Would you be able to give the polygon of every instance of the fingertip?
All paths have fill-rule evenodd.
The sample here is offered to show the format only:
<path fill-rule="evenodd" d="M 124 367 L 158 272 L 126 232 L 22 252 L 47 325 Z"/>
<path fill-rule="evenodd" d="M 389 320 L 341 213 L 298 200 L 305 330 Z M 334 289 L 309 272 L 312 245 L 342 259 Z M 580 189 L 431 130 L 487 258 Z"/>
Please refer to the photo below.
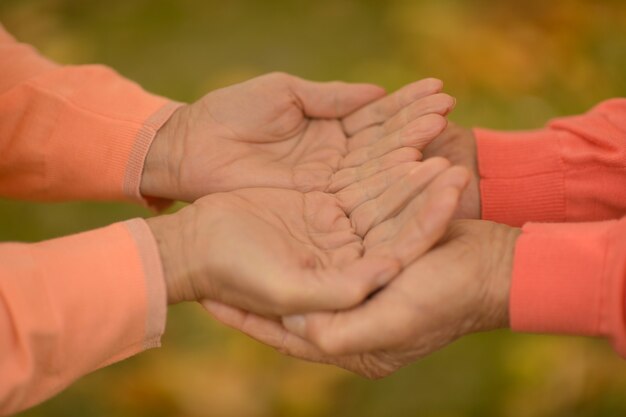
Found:
<path fill-rule="evenodd" d="M 441 191 L 441 195 L 439 198 L 439 209 L 446 211 L 450 210 L 453 212 L 457 204 L 460 197 L 460 188 L 456 186 L 448 186 Z"/>
<path fill-rule="evenodd" d="M 433 113 L 422 116 L 420 122 L 425 126 L 425 132 L 430 133 L 433 137 L 441 133 L 446 128 L 447 124 L 447 118 L 440 114 L 434 113 Z"/>
<path fill-rule="evenodd" d="M 394 162 L 400 163 L 405 162 L 412 162 L 421 160 L 423 155 L 417 148 L 413 147 L 403 147 L 389 153 L 389 157 L 393 158 Z"/>
<path fill-rule="evenodd" d="M 402 105 L 407 105 L 417 100 L 440 92 L 443 88 L 443 82 L 436 78 L 426 78 L 413 82 L 402 88 L 397 92 L 400 94 Z"/>
<path fill-rule="evenodd" d="M 360 84 L 359 84 L 362 88 L 367 89 L 370 93 L 378 98 L 383 96 L 387 94 L 387 93 L 386 89 L 381 86 L 375 84 L 369 83 L 362 83 Z"/>
<path fill-rule="evenodd" d="M 338 81 L 334 81 L 335 85 L 340 86 L 348 96 L 353 96 L 355 100 L 363 105 L 365 105 L 375 101 L 383 97 L 387 94 L 386 90 L 382 87 L 371 83 L 349 83 Z"/>
<path fill-rule="evenodd" d="M 452 104 L 449 109 L 449 113 L 450 112 L 456 107 L 457 101 L 456 97 L 450 96 L 452 99 Z"/>
<path fill-rule="evenodd" d="M 333 328 L 329 327 L 328 318 L 328 313 L 311 313 L 306 315 L 296 315 L 284 316 L 281 320 L 282 324 L 286 330 L 296 336 L 306 340 L 312 343 L 323 352 L 327 354 L 335 351 L 337 343 L 334 337 L 332 336 Z"/>
<path fill-rule="evenodd" d="M 455 186 L 447 186 L 433 194 L 429 202 L 428 207 L 425 211 L 427 220 L 426 224 L 430 224 L 431 232 L 435 234 L 437 229 L 444 230 L 447 223 L 451 220 L 459 201 L 461 193 L 461 189 Z"/>
<path fill-rule="evenodd" d="M 443 115 L 436 112 L 432 112 L 421 116 L 409 122 L 403 129 L 403 135 L 406 139 L 407 145 L 412 144 L 420 144 L 421 146 L 425 146 L 437 137 L 444 131 L 448 124 L 447 118 Z"/>
<path fill-rule="evenodd" d="M 446 115 L 453 110 L 456 104 L 456 99 L 450 95 L 445 93 L 440 93 L 441 98 L 439 99 L 441 102 L 440 104 L 441 112 L 437 112 L 440 114 L 444 116 Z"/>
<path fill-rule="evenodd" d="M 446 172 L 442 174 L 442 179 L 438 182 L 440 187 L 454 187 L 460 189 L 464 189 L 467 185 L 469 181 L 470 177 L 469 171 L 465 167 L 458 165 L 456 165 L 449 168 Z"/>
<path fill-rule="evenodd" d="M 443 157 L 437 156 L 426 159 L 422 162 L 421 167 L 431 169 L 434 171 L 443 171 L 451 166 L 451 164 L 449 160 Z M 414 169 L 412 172 L 416 170 Z"/>
<path fill-rule="evenodd" d="M 284 316 L 281 320 L 284 327 L 290 332 L 302 338 L 306 338 L 307 332 L 307 321 L 305 315 L 292 315 L 288 316 Z"/>
<path fill-rule="evenodd" d="M 458 165 L 455 166 L 450 169 L 453 170 L 454 174 L 458 179 L 458 184 L 459 188 L 464 189 L 469 183 L 471 176 L 469 170 L 465 167 Z"/>
<path fill-rule="evenodd" d="M 427 77 L 418 82 L 420 83 L 423 89 L 423 91 L 430 93 L 434 93 L 442 91 L 444 85 L 442 80 L 432 77 Z"/>

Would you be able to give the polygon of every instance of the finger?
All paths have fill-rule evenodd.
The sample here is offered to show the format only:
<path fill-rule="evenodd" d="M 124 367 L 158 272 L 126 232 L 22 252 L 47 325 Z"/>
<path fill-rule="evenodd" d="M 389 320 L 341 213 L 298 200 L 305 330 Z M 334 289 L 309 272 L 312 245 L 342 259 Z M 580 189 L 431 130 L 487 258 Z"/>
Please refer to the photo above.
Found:
<path fill-rule="evenodd" d="M 383 132 L 387 135 L 399 130 L 414 120 L 423 116 L 431 114 L 435 115 L 444 116 L 448 114 L 455 106 L 455 99 L 447 94 L 442 93 L 427 96 L 414 102 L 407 106 L 383 124 L 384 129 Z"/>
<path fill-rule="evenodd" d="M 441 133 L 444 131 L 447 125 L 447 119 L 441 115 L 435 114 L 429 114 L 420 117 L 412 121 L 403 128 L 387 135 L 383 138 L 370 146 L 361 147 L 348 153 L 341 163 L 342 168 L 357 166 L 363 164 L 369 160 L 379 157 L 401 147 L 414 147 L 421 151 Z"/>
<path fill-rule="evenodd" d="M 351 152 L 360 148 L 369 146 L 375 143 L 385 136 L 383 123 L 379 123 L 365 128 L 359 131 L 354 135 L 348 138 L 347 144 L 348 146 L 348 152 Z"/>
<path fill-rule="evenodd" d="M 341 169 L 334 174 L 329 185 L 327 192 L 335 193 L 354 183 L 367 179 L 371 176 L 400 164 L 407 162 L 413 162 L 421 159 L 421 152 L 414 148 L 406 147 L 391 152 L 379 158 L 367 161 L 364 165 Z"/>
<path fill-rule="evenodd" d="M 339 201 L 342 208 L 348 215 L 357 207 L 365 202 L 376 198 L 392 185 L 407 175 L 414 169 L 419 166 L 419 162 L 405 162 L 373 175 L 361 181 L 359 181 L 343 189 L 335 194 Z"/>
<path fill-rule="evenodd" d="M 277 314 L 282 315 L 304 313 L 314 311 L 323 311 L 345 309 L 361 303 L 370 294 L 385 285 L 399 273 L 400 267 L 399 263 L 393 259 L 379 258 L 368 256 L 359 259 L 342 268 L 318 268 L 306 271 L 294 272 L 300 274 L 303 279 L 296 281 L 292 287 L 282 287 L 280 292 L 282 299 L 275 300 L 274 307 Z"/>
<path fill-rule="evenodd" d="M 371 84 L 353 84 L 336 81 L 328 82 L 317 82 L 305 80 L 297 77 L 286 75 L 290 87 L 302 107 L 304 113 L 308 116 L 322 118 L 339 118 L 345 116 L 385 95 L 385 90 L 378 86 Z"/>
<path fill-rule="evenodd" d="M 309 342 L 288 331 L 279 323 L 270 319 L 211 300 L 205 300 L 200 303 L 210 315 L 217 320 L 227 326 L 239 331 L 260 342 L 276 349 L 281 353 L 296 357 L 301 359 L 318 362 L 329 362 L 328 358 L 316 347 Z"/>
<path fill-rule="evenodd" d="M 428 250 L 441 239 L 455 212 L 461 194 L 470 177 L 464 167 L 454 167 L 447 170 L 428 185 L 425 191 L 417 197 L 397 216 L 377 226 L 366 236 L 364 244 L 367 255 L 378 257 L 394 257 L 405 266 L 408 265 Z"/>
<path fill-rule="evenodd" d="M 440 92 L 443 87 L 443 83 L 439 80 L 432 78 L 427 78 L 410 84 L 387 96 L 385 96 L 345 117 L 342 122 L 345 131 L 350 137 L 359 131 L 373 125 L 384 122 L 389 118 L 397 113 L 403 108 L 414 101 L 426 96 Z"/>
<path fill-rule="evenodd" d="M 454 107 L 456 103 L 455 98 L 443 93 L 427 96 L 412 103 L 401 110 L 383 123 L 362 130 L 357 133 L 348 139 L 348 150 L 351 151 L 364 147 L 371 146 L 379 141 L 395 132 L 404 128 L 416 119 L 429 114 L 435 114 L 443 116 L 447 115 Z"/>
<path fill-rule="evenodd" d="M 290 332 L 302 338 L 311 342 L 323 352 L 332 356 L 343 356 L 393 348 L 400 343 L 406 342 L 412 319 L 415 313 L 407 299 L 405 294 L 399 292 L 394 289 L 393 282 L 388 287 L 363 304 L 349 310 L 330 313 L 331 312 L 312 313 L 305 315 L 283 317 L 282 321 L 285 328 Z"/>
<path fill-rule="evenodd" d="M 406 222 L 421 215 L 428 220 L 428 216 L 424 215 L 424 206 L 438 201 L 434 194 L 446 188 L 456 188 L 463 191 L 469 180 L 469 176 L 467 170 L 460 166 L 453 166 L 440 174 L 419 194 L 415 196 L 411 202 L 395 217 L 386 221 L 375 227 L 367 234 L 365 241 L 367 250 L 372 248 L 372 247 L 397 235 L 406 229 Z"/>
<path fill-rule="evenodd" d="M 355 209 L 350 216 L 351 221 L 356 233 L 360 236 L 364 237 L 372 228 L 398 213 L 440 173 L 449 167 L 450 163 L 446 159 L 440 158 L 432 158 L 421 163 L 408 174 L 391 186 L 375 199 L 367 201 Z"/>

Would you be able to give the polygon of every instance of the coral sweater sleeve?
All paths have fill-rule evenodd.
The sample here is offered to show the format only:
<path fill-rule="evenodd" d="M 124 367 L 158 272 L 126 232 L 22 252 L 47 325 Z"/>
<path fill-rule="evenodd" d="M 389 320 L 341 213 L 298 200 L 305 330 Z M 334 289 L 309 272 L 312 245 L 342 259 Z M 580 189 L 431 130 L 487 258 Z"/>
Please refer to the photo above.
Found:
<path fill-rule="evenodd" d="M 16 42 L 0 25 L 0 156 L 0 195 L 13 198 L 35 200 L 56 200 L 79 199 L 144 201 L 139 192 L 140 180 L 146 155 L 156 132 L 178 106 L 178 104 L 145 92 L 136 84 L 123 78 L 110 69 L 100 65 L 60 66 L 40 56 L 32 47 Z"/>
<path fill-rule="evenodd" d="M 79 376 L 158 344 L 165 327 L 166 303 L 165 288 L 157 246 L 144 220 L 137 219 L 89 232 L 35 244 L 0 243 L 0 414 L 10 414 L 40 402 L 64 388 Z M 29 46 L 18 43 L 0 27 L 0 196 L 36 200 L 87 199 L 110 199 L 142 201 L 139 184 L 144 158 L 156 131 L 177 105 L 143 91 L 136 85 L 102 66 L 62 67 L 41 57 Z"/>
<path fill-rule="evenodd" d="M 622 357 L 626 357 L 626 216 L 626 143 L 626 99 L 614 99 L 602 103 L 584 115 L 553 120 L 544 130 L 507 133 L 476 129 L 483 218 L 518 226 L 526 223 L 516 245 L 509 306 L 511 326 L 514 331 L 573 334 L 604 337 L 611 340 L 615 349 Z"/>
<path fill-rule="evenodd" d="M 547 222 L 593 221 L 620 218 L 626 211 L 626 99 L 611 99 L 600 104 L 584 115 L 562 118 L 551 121 L 546 129 L 517 132 L 501 132 L 475 128 L 480 178 L 482 218 L 519 227 L 528 221 Z"/>
<path fill-rule="evenodd" d="M 76 379 L 103 366 L 123 359 L 145 349 L 158 346 L 165 327 L 166 305 L 166 292 L 157 246 L 147 224 L 140 218 L 88 232 L 34 244 L 0 243 L 0 415 L 8 415 L 41 402 L 63 389 Z"/>

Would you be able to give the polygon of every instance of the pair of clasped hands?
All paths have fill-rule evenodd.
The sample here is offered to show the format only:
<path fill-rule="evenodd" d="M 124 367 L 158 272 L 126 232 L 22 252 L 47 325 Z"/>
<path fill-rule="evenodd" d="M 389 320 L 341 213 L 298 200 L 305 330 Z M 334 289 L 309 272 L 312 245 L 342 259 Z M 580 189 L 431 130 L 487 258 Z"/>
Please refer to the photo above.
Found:
<path fill-rule="evenodd" d="M 467 333 L 507 326 L 507 262 L 514 233 L 493 223 L 453 219 L 479 217 L 479 198 L 474 143 L 469 130 L 447 125 L 446 116 L 456 101 L 442 91 L 442 83 L 434 78 L 417 81 L 391 94 L 371 84 L 317 83 L 277 72 L 210 93 L 193 104 L 181 106 L 158 132 L 146 159 L 141 185 L 142 194 L 194 202 L 175 213 L 147 219 L 160 249 L 169 303 L 197 300 L 218 320 L 295 357 L 337 365 L 371 378 L 382 377 Z"/>

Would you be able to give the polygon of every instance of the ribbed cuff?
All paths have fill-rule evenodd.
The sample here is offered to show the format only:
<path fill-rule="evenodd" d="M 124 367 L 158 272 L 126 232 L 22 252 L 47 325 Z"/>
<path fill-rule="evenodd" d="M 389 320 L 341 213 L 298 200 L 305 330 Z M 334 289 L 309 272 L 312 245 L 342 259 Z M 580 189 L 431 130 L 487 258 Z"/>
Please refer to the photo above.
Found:
<path fill-rule="evenodd" d="M 138 132 L 132 147 L 127 166 L 124 179 L 124 192 L 130 199 L 141 202 L 145 205 L 157 211 L 163 210 L 172 204 L 172 200 L 140 195 L 140 189 L 141 181 L 146 157 L 153 141 L 158 131 L 169 118 L 175 110 L 183 104 L 175 102 L 168 102 L 151 116 L 146 121 L 144 125 Z"/>
<path fill-rule="evenodd" d="M 565 199 L 564 170 L 559 151 L 559 137 L 557 132 L 546 130 L 519 132 L 501 132 L 483 129 L 473 129 L 476 138 L 478 165 L 481 179 L 480 183 L 482 218 L 514 226 L 520 226 L 528 221 L 555 222 L 564 221 L 566 208 Z"/>
<path fill-rule="evenodd" d="M 125 224 L 135 241 L 143 267 L 146 292 L 147 309 L 144 342 L 144 348 L 146 349 L 160 346 L 160 338 L 165 330 L 167 307 L 167 298 L 165 281 L 158 247 L 155 239 L 150 229 L 144 220 L 139 218 L 126 221 Z"/>
<path fill-rule="evenodd" d="M 166 200 L 143 198 L 139 191 L 144 163 L 151 144 L 158 130 L 181 104 L 146 92 L 137 85 L 108 68 L 97 65 L 74 67 L 61 67 L 28 80 L 20 86 L 24 99 L 35 97 L 41 114 L 33 131 L 31 141 L 40 145 L 36 148 L 43 155 L 40 190 L 36 190 L 40 198 L 61 199 L 131 200 L 158 208 L 168 204 Z"/>
<path fill-rule="evenodd" d="M 151 233 L 143 220 L 137 219 L 74 235 L 35 244 L 29 247 L 40 271 L 40 291 L 51 301 L 54 314 L 50 317 L 48 326 L 58 339 L 57 362 L 60 370 L 69 378 L 82 375 L 98 368 L 123 359 L 149 347 L 158 346 L 165 327 L 165 292 L 158 252 Z M 68 367 L 66 374 L 62 367 Z M 80 357 L 74 357 L 80 352 Z"/>
<path fill-rule="evenodd" d="M 626 263 L 624 245 L 616 245 L 622 238 L 625 222 L 608 221 L 593 223 L 553 224 L 528 224 L 523 227 L 523 233 L 517 241 L 511 287 L 509 308 L 511 328 L 516 331 L 524 332 L 566 334 L 609 337 L 619 353 L 626 355 L 624 316 L 624 277 Z M 616 228 L 621 223 L 621 232 Z"/>
<path fill-rule="evenodd" d="M 148 348 L 158 346 L 165 327 L 165 287 L 157 248 L 151 233 L 143 220 L 137 219 L 78 234 L 32 244 L 7 243 L 0 245 L 3 304 L 2 302 L 4 343 L 3 372 L 0 382 L 0 413 L 10 413 L 23 409 L 52 396 L 78 378 L 99 368 L 124 359 Z"/>

